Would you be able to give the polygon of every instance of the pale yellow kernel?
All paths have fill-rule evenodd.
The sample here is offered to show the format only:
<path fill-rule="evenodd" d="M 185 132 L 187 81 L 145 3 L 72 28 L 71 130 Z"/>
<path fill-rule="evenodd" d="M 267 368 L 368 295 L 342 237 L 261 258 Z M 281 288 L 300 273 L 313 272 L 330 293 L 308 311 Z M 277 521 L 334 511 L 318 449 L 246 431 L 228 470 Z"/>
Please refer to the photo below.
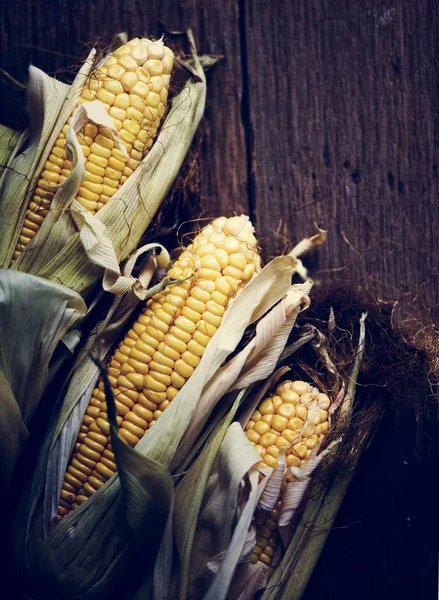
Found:
<path fill-rule="evenodd" d="M 97 177 L 102 178 L 105 174 L 105 170 L 104 168 L 97 165 L 90 161 L 85 162 L 85 166 L 87 173 L 91 173 Z"/>
<path fill-rule="evenodd" d="M 307 449 L 308 449 L 305 443 L 301 442 L 298 443 L 293 446 L 294 453 L 295 452 L 300 458 L 304 458 L 306 454 Z"/>
<path fill-rule="evenodd" d="M 128 119 L 134 121 L 137 125 L 138 123 L 138 130 L 136 134 L 137 135 L 140 131 L 140 125 L 142 124 L 143 120 L 143 116 L 142 112 L 131 106 L 126 110 L 126 115 L 127 119 L 124 122 Z M 130 98 L 130 103 L 131 101 L 131 96 Z"/>
<path fill-rule="evenodd" d="M 148 47 L 148 57 L 151 59 L 162 59 L 165 55 L 165 51 L 168 50 L 163 44 L 160 40 L 150 44 Z"/>
<path fill-rule="evenodd" d="M 182 311 L 181 315 L 187 318 L 191 321 L 196 324 L 197 323 L 201 320 L 201 315 L 187 306 L 185 306 Z"/>
<path fill-rule="evenodd" d="M 179 389 L 183 386 L 186 381 L 186 379 L 180 375 L 180 374 L 175 371 L 174 371 L 171 376 L 171 382 L 173 386 L 177 389 Z"/>
<path fill-rule="evenodd" d="M 267 453 L 275 458 L 277 458 L 278 457 L 279 449 L 274 445 L 270 446 L 269 445 L 266 449 L 266 453 Z"/>
<path fill-rule="evenodd" d="M 126 118 L 126 111 L 123 109 L 116 106 L 112 106 L 109 111 L 109 114 L 115 121 L 119 121 L 121 124 Z"/>
<path fill-rule="evenodd" d="M 170 348 L 175 350 L 176 351 L 181 355 L 187 348 L 186 343 L 170 333 L 170 334 L 167 335 L 166 339 L 166 343 Z"/>
<path fill-rule="evenodd" d="M 166 52 L 162 60 L 163 72 L 163 73 L 168 74 L 172 72 L 174 57 L 172 53 L 170 52 Z M 165 85 L 169 85 L 169 81 L 166 81 Z M 163 77 L 163 78 L 165 82 L 165 77 Z"/>
<path fill-rule="evenodd" d="M 259 411 L 261 415 L 272 414 L 275 412 L 272 400 L 270 398 L 266 398 L 259 406 Z"/>
<path fill-rule="evenodd" d="M 149 83 L 149 87 L 151 91 L 155 93 L 160 94 L 161 91 L 163 87 L 163 78 L 160 76 L 152 76 L 150 79 Z"/>
<path fill-rule="evenodd" d="M 172 401 L 175 397 L 177 394 L 179 390 L 173 387 L 174 386 L 169 386 L 167 389 L 167 396 L 170 401 Z"/>
<path fill-rule="evenodd" d="M 271 432 L 267 432 L 261 436 L 259 441 L 260 445 L 266 448 L 269 446 L 275 445 L 278 438 L 276 434 Z"/>
<path fill-rule="evenodd" d="M 201 346 L 206 347 L 208 342 L 209 342 L 209 336 L 202 332 L 198 330 L 193 334 L 193 337 L 194 341 L 201 345 Z"/>
<path fill-rule="evenodd" d="M 330 405 L 330 401 L 329 397 L 325 394 L 323 393 L 319 393 L 316 398 L 319 406 L 321 409 L 326 410 L 328 409 Z"/>
<path fill-rule="evenodd" d="M 161 61 L 157 59 L 148 59 L 143 65 L 151 77 L 161 75 L 163 74 L 163 66 Z"/>
<path fill-rule="evenodd" d="M 143 122 L 143 114 L 145 110 L 145 100 L 141 97 L 134 93 L 130 93 L 130 108 L 131 108 L 137 112 L 132 114 L 136 114 L 138 113 L 141 115 L 142 121 L 139 122 Z M 142 141 L 146 141 L 146 138 L 142 140 Z M 128 117 L 128 112 L 127 115 Z"/>
<path fill-rule="evenodd" d="M 115 80 L 120 81 L 125 73 L 125 69 L 119 63 L 115 63 L 115 64 L 110 65 L 107 70 L 107 76 L 111 79 Z"/>
<path fill-rule="evenodd" d="M 300 398 L 299 394 L 289 389 L 288 389 L 283 392 L 283 400 L 286 402 L 297 404 Z"/>
<path fill-rule="evenodd" d="M 137 62 L 136 61 L 132 56 L 131 54 L 124 54 L 124 55 L 120 57 L 118 62 L 125 70 L 126 71 L 131 72 L 135 72 L 138 66 Z"/>
<path fill-rule="evenodd" d="M 297 432 L 301 430 L 303 426 L 303 422 L 300 418 L 296 417 L 294 417 L 288 421 L 288 427 L 289 429 Z"/>
<path fill-rule="evenodd" d="M 305 382 L 301 381 L 294 381 L 291 386 L 291 389 L 300 395 L 307 393 L 311 391 L 311 388 L 309 384 Z"/>
<path fill-rule="evenodd" d="M 290 455 L 286 456 L 286 463 L 287 467 L 300 467 L 302 463 L 302 461 L 298 457 L 293 454 L 288 454 Z"/>
<path fill-rule="evenodd" d="M 268 466 L 272 468 L 276 468 L 277 464 L 277 459 L 272 456 L 269 454 L 265 454 L 263 460 L 267 465 Z"/>
<path fill-rule="evenodd" d="M 138 45 L 135 47 L 133 47 L 131 54 L 132 58 L 136 61 L 137 65 L 141 65 L 142 64 L 147 60 L 148 56 L 148 50 L 150 49 L 143 45 Z"/>
<path fill-rule="evenodd" d="M 277 414 L 278 414 L 289 419 L 295 416 L 295 408 L 294 404 L 290 403 L 282 403 L 276 410 Z"/>
<path fill-rule="evenodd" d="M 210 325 L 216 328 L 220 326 L 222 318 L 220 316 L 212 314 L 210 311 L 206 311 L 202 314 L 202 318 L 205 324 Z"/>
<path fill-rule="evenodd" d="M 233 253 L 228 255 L 228 262 L 230 266 L 234 267 L 240 271 L 242 272 L 245 267 L 247 263 L 246 259 L 242 253 Z M 236 275 L 231 275 L 234 276 Z"/>
<path fill-rule="evenodd" d="M 242 279 L 242 271 L 230 265 L 226 267 L 223 271 L 224 276 L 227 276 L 235 279 L 239 281 L 240 280 Z"/>
<path fill-rule="evenodd" d="M 300 404 L 299 403 L 296 407 L 296 416 L 303 420 L 304 420 L 307 418 L 307 414 L 308 412 L 306 407 Z"/>
<path fill-rule="evenodd" d="M 230 294 L 231 290 L 231 287 L 228 281 L 225 277 L 221 276 L 222 277 L 218 277 L 215 281 L 215 285 L 216 291 L 217 291 L 227 298 Z"/>
<path fill-rule="evenodd" d="M 150 92 L 149 93 L 149 88 L 148 84 L 143 81 L 137 81 L 137 83 L 135 83 L 131 89 L 131 93 L 137 94 L 139 97 L 146 100 Z M 144 115 L 146 116 L 146 113 L 147 109 L 146 107 Z"/>
<path fill-rule="evenodd" d="M 107 160 L 111 155 L 111 150 L 97 143 L 93 143 L 90 147 L 91 152 L 93 157 L 94 154 L 100 158 L 103 158 Z M 91 156 L 89 159 L 90 160 L 92 160 Z"/>
<path fill-rule="evenodd" d="M 224 306 L 217 304 L 213 299 L 206 303 L 206 310 L 216 316 L 222 317 L 224 314 L 225 310 Z"/>
<path fill-rule="evenodd" d="M 203 302 L 201 302 L 195 298 L 191 296 L 186 300 L 186 306 L 200 314 L 204 312 L 206 309 L 206 304 Z"/>
<path fill-rule="evenodd" d="M 119 93 L 115 98 L 114 103 L 114 107 L 125 110 L 130 106 L 129 97 L 127 93 Z M 115 117 L 122 121 L 121 117 Z"/>
<path fill-rule="evenodd" d="M 95 100 L 96 91 L 92 91 L 86 88 L 82 91 L 81 98 L 83 101 L 87 101 L 90 102 Z"/>
<path fill-rule="evenodd" d="M 177 373 L 186 379 L 188 379 L 192 374 L 195 368 L 183 360 L 183 357 L 175 362 L 174 368 Z M 183 353 L 182 357 L 186 354 L 184 353 Z"/>
<path fill-rule="evenodd" d="M 114 104 L 116 98 L 115 94 L 103 88 L 102 88 L 97 92 L 96 97 L 96 99 L 100 100 L 102 103 L 107 104 L 110 106 Z"/>
<path fill-rule="evenodd" d="M 240 243 L 238 239 L 234 237 L 230 236 L 228 236 L 224 241 L 223 246 L 224 250 L 229 254 L 233 254 L 239 252 L 240 247 Z"/>
<path fill-rule="evenodd" d="M 288 423 L 288 419 L 285 417 L 278 414 L 273 416 L 271 427 L 277 431 L 281 432 L 287 427 Z"/>
<path fill-rule="evenodd" d="M 81 197 L 85 200 L 87 200 L 91 202 L 97 202 L 99 199 L 99 195 L 92 192 L 88 190 L 81 186 L 78 190 L 78 201 Z"/>
<path fill-rule="evenodd" d="M 306 443 L 307 448 L 312 449 L 316 447 L 318 445 L 319 441 L 318 436 L 316 435 L 310 435 L 312 436 L 308 438 L 305 443 Z"/>
<path fill-rule="evenodd" d="M 195 299 L 205 303 L 209 301 L 210 299 L 210 293 L 202 289 L 200 289 L 202 288 L 198 286 L 193 288 L 190 291 L 190 295 L 195 298 Z"/>
<path fill-rule="evenodd" d="M 258 444 L 260 439 L 260 435 L 255 431 L 253 429 L 249 429 L 251 430 L 246 431 L 246 435 L 249 440 L 255 444 Z"/>
<path fill-rule="evenodd" d="M 86 180 L 82 182 L 83 189 L 84 188 L 94 193 L 99 195 L 102 191 L 102 185 L 97 183 L 94 183 Z"/>
<path fill-rule="evenodd" d="M 252 420 L 256 422 L 260 420 L 261 420 L 262 416 L 259 410 L 255 410 L 252 416 Z"/>
<path fill-rule="evenodd" d="M 253 276 L 255 272 L 255 265 L 252 263 L 248 263 L 244 268 L 242 272 L 242 278 L 245 282 L 246 281 L 250 280 Z"/>
<path fill-rule="evenodd" d="M 288 442 L 292 443 L 299 440 L 300 439 L 298 435 L 297 431 L 296 431 L 289 429 L 284 429 L 282 433 L 282 435 Z"/>
<path fill-rule="evenodd" d="M 241 283 L 240 280 L 230 276 L 226 276 L 226 279 L 231 288 L 233 292 L 237 292 L 237 291 L 239 288 Z"/>
<path fill-rule="evenodd" d="M 270 425 L 261 420 L 254 424 L 254 430 L 260 435 L 262 435 L 270 431 Z"/>
<path fill-rule="evenodd" d="M 305 422 L 305 423 L 301 433 L 302 433 L 302 436 L 306 437 L 313 436 L 315 432 L 315 425 L 309 421 Z"/>
<path fill-rule="evenodd" d="M 272 414 L 266 414 L 261 417 L 261 420 L 267 423 L 271 426 L 272 420 L 274 415 Z"/>

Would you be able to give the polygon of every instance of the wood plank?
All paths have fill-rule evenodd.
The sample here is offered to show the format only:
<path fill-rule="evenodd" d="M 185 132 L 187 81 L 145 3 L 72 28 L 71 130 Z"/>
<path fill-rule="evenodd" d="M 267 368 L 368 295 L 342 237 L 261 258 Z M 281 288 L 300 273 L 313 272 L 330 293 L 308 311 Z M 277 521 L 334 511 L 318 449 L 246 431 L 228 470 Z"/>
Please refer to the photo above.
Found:
<path fill-rule="evenodd" d="M 218 0 L 158 1 L 140 2 L 133 0 L 93 3 L 87 0 L 50 2 L 33 2 L 18 0 L 12 3 L 1 3 L 0 20 L 3 24 L 0 34 L 0 67 L 20 81 L 25 81 L 29 62 L 64 80 L 76 72 L 78 57 L 84 57 L 95 40 L 100 39 L 105 46 L 116 32 L 126 31 L 131 38 L 146 32 L 150 35 L 161 36 L 164 25 L 168 31 L 180 31 L 191 25 L 200 51 L 228 57 L 210 73 L 206 115 L 203 125 L 204 136 L 199 153 L 199 172 L 201 205 L 206 216 L 237 212 L 248 213 L 246 188 L 247 184 L 245 135 L 241 119 L 241 94 L 242 86 L 238 7 L 232 0 L 224 2 Z M 25 127 L 24 94 L 10 88 L 4 81 L 0 81 L 0 122 L 19 129 Z M 193 207 L 193 214 L 198 213 L 198 207 Z"/>
<path fill-rule="evenodd" d="M 439 301 L 439 288 L 431 284 L 439 270 L 439 258 L 434 225 L 439 219 L 437 132 L 438 87 L 435 66 L 435 47 L 439 25 L 431 2 L 403 0 L 385 5 L 378 0 L 302 0 L 277 2 L 275 7 L 263 0 L 246 0 L 244 17 L 247 42 L 246 60 L 248 77 L 252 147 L 252 197 L 258 229 L 266 243 L 267 257 L 291 247 L 292 242 L 311 232 L 313 221 L 328 229 L 328 242 L 319 255 L 319 276 L 340 281 L 352 281 L 377 292 L 380 298 L 395 300 L 407 295 L 420 296 L 433 304 Z"/>

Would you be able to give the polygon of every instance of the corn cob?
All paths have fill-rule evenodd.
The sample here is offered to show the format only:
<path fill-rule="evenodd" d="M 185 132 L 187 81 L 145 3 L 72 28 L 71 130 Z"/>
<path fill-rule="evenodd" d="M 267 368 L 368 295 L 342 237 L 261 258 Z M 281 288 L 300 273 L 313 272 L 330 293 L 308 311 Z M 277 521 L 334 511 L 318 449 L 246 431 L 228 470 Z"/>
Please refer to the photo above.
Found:
<path fill-rule="evenodd" d="M 94 214 L 103 207 L 138 166 L 152 145 L 165 110 L 174 55 L 171 50 L 158 41 L 136 38 L 119 48 L 99 66 L 86 82 L 74 109 L 84 102 L 100 100 L 117 128 L 122 143 L 127 150 L 127 156 L 116 145 L 108 129 L 90 123 L 77 135 L 84 155 L 86 175 L 78 191 L 76 198 L 82 206 Z M 38 231 L 49 210 L 57 188 L 70 174 L 72 167 L 65 150 L 66 136 L 72 119 L 71 115 L 58 137 L 38 181 L 32 198 L 29 204 L 23 226 L 13 256 L 14 261 L 27 246 Z"/>
<path fill-rule="evenodd" d="M 299 467 L 310 458 L 312 452 L 322 441 L 329 428 L 328 411 L 331 402 L 327 395 L 303 381 L 286 381 L 279 385 L 274 396 L 263 400 L 253 414 L 246 427 L 246 436 L 261 456 L 262 460 L 259 465 L 275 468 L 278 463 L 277 458 L 281 447 L 285 449 L 287 467 Z M 273 561 L 280 539 L 277 527 L 281 502 L 281 497 L 272 512 L 260 523 L 256 527 L 256 543 L 250 558 L 253 563 L 261 562 L 271 566 L 276 566 Z M 287 476 L 292 477 L 290 472 Z"/>
<path fill-rule="evenodd" d="M 187 248 L 169 271 L 168 276 L 174 278 L 190 278 L 176 285 L 169 286 L 146 303 L 145 308 L 116 350 L 109 363 L 108 374 L 114 392 L 120 436 L 133 447 L 153 425 L 181 389 L 200 361 L 207 344 L 219 326 L 229 302 L 250 279 L 259 268 L 260 261 L 252 226 L 246 216 L 228 218 L 221 217 L 203 229 Z M 78 506 L 104 484 L 117 471 L 111 449 L 103 383 L 99 381 L 86 410 L 73 455 L 68 465 L 60 497 L 57 521 Z"/>

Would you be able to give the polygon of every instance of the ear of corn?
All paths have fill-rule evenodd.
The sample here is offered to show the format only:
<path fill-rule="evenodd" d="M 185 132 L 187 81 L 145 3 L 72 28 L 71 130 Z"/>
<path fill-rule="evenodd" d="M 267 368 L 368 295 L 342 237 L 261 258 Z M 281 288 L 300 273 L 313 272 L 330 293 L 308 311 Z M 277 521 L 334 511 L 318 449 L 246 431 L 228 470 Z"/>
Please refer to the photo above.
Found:
<path fill-rule="evenodd" d="M 274 396 L 264 399 L 257 407 L 246 427 L 246 436 L 260 454 L 262 459 L 260 466 L 276 467 L 278 463 L 277 459 L 280 448 L 284 448 L 287 467 L 299 467 L 309 459 L 313 450 L 320 445 L 329 428 L 328 413 L 330 400 L 328 396 L 304 381 L 285 381 L 278 387 Z M 277 528 L 281 505 L 281 497 L 275 507 L 256 527 L 256 543 L 250 558 L 253 563 L 261 562 L 270 566 L 277 566 L 273 560 L 276 556 L 276 550 L 279 546 L 280 538 Z M 293 477 L 290 471 L 285 477 Z"/>
<path fill-rule="evenodd" d="M 173 52 L 160 41 L 136 38 L 119 48 L 99 66 L 86 82 L 75 108 L 84 102 L 97 101 L 102 103 L 116 126 L 121 142 L 126 150 L 126 154 L 116 145 L 108 129 L 88 123 L 78 136 L 84 156 L 86 175 L 75 198 L 85 208 L 94 214 L 103 207 L 138 166 L 152 145 L 165 110 L 173 62 Z M 13 261 L 25 249 L 38 231 L 49 210 L 57 188 L 70 174 L 72 167 L 65 150 L 66 137 L 71 121 L 72 115 L 61 131 L 41 174 L 28 207 L 23 227 L 14 252 Z"/>
<path fill-rule="evenodd" d="M 259 265 L 253 228 L 246 217 L 217 218 L 203 230 L 187 248 L 169 271 L 167 276 L 186 280 L 177 285 L 170 286 L 150 300 L 109 361 L 108 375 L 114 392 L 120 436 L 133 447 L 153 425 L 181 389 L 201 360 L 206 346 L 218 328 L 229 302 L 253 276 Z M 57 520 L 79 505 L 103 485 L 117 471 L 110 443 L 103 382 L 99 381 L 85 413 L 73 455 L 68 466 L 61 492 Z"/>

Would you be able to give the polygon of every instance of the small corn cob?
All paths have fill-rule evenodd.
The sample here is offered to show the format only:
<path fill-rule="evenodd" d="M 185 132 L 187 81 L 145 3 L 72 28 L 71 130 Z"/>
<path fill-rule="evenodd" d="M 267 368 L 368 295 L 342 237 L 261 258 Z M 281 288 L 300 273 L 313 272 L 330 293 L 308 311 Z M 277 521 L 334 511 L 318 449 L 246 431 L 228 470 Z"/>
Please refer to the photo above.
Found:
<path fill-rule="evenodd" d="M 205 228 L 184 251 L 168 273 L 171 278 L 190 278 L 178 284 L 170 286 L 147 302 L 145 308 L 116 350 L 109 363 L 108 374 L 114 392 L 120 436 L 131 446 L 137 444 L 146 431 L 151 428 L 189 378 L 200 361 L 206 346 L 218 328 L 229 302 L 253 276 L 260 266 L 253 229 L 247 217 L 218 218 Z M 117 471 L 111 449 L 103 383 L 99 381 L 86 410 L 73 455 L 68 465 L 60 497 L 57 521 L 78 506 L 97 490 Z"/>
<path fill-rule="evenodd" d="M 86 176 L 79 189 L 76 198 L 82 206 L 94 214 L 103 207 L 138 166 L 152 145 L 165 110 L 174 55 L 161 41 L 135 38 L 119 48 L 99 66 L 88 79 L 76 104 L 75 109 L 84 102 L 98 100 L 103 104 L 115 124 L 121 140 L 127 151 L 127 156 L 116 145 L 108 129 L 88 123 L 78 136 L 85 159 Z M 14 261 L 27 246 L 38 231 L 49 210 L 57 188 L 71 172 L 72 164 L 67 158 L 65 149 L 66 135 L 72 119 L 71 115 L 58 137 L 39 179 L 28 207 L 23 227 L 13 255 Z"/>
<path fill-rule="evenodd" d="M 309 459 L 313 449 L 320 445 L 329 428 L 328 413 L 330 400 L 328 396 L 306 382 L 300 381 L 286 381 L 279 385 L 274 396 L 263 400 L 253 414 L 246 427 L 246 436 L 260 454 L 262 459 L 260 466 L 276 467 L 278 454 L 281 447 L 285 448 L 286 462 L 287 467 L 299 467 Z M 264 520 L 256 526 L 256 543 L 250 558 L 253 563 L 261 562 L 274 567 L 273 559 L 280 540 L 277 525 L 281 503 L 281 498 L 275 508 Z"/>

